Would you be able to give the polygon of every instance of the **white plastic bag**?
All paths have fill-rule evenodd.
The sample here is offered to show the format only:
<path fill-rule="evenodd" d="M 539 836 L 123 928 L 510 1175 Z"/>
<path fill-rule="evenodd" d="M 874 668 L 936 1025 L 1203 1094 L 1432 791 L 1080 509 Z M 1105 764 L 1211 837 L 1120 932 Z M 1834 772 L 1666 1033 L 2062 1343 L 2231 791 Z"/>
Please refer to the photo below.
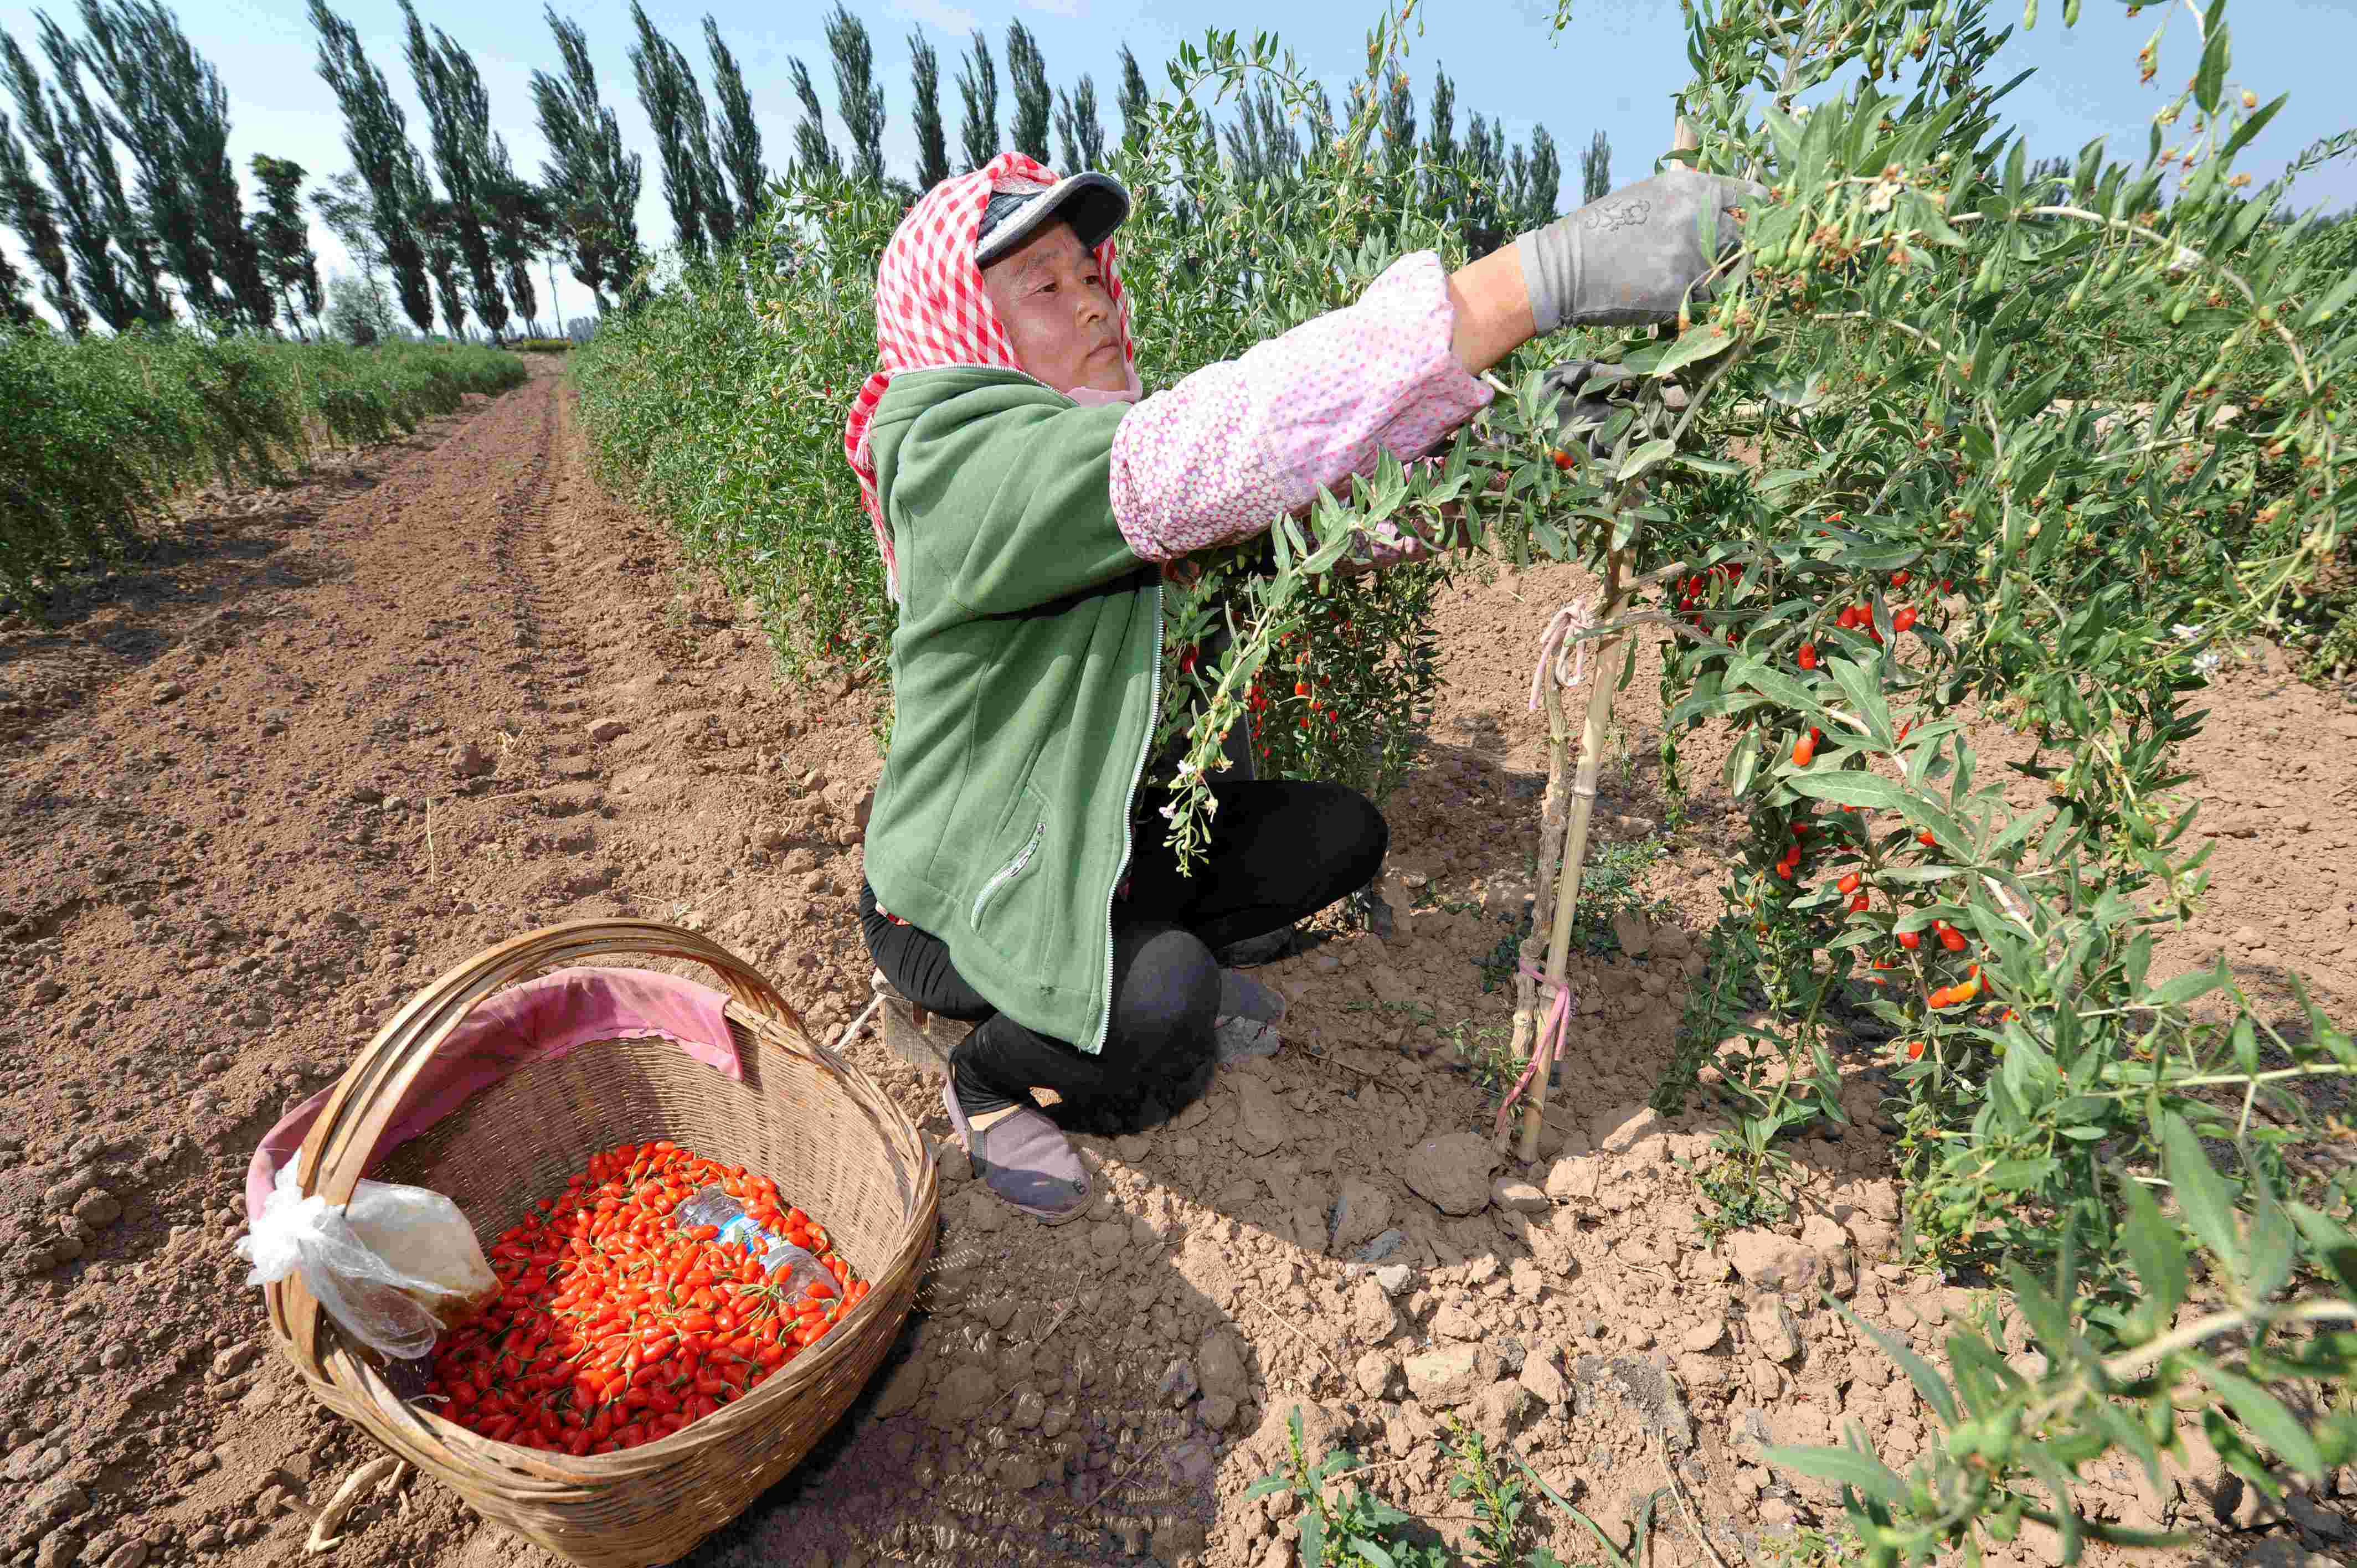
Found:
<path fill-rule="evenodd" d="M 411 1360 L 429 1353 L 442 1329 L 464 1322 L 500 1289 L 470 1225 L 452 1199 L 425 1188 L 361 1181 L 349 1206 L 331 1208 L 321 1196 L 304 1197 L 296 1186 L 296 1159 L 276 1173 L 274 1190 L 237 1251 L 253 1265 L 246 1284 L 264 1286 L 300 1269 L 306 1286 L 347 1333 L 388 1358 Z"/>

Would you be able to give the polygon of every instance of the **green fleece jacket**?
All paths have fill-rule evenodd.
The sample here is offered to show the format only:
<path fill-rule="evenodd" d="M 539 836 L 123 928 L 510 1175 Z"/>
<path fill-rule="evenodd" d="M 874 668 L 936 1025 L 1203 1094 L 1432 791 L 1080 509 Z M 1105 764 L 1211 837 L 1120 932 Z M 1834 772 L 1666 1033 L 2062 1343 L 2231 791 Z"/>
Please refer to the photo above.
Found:
<path fill-rule="evenodd" d="M 895 732 L 866 832 L 866 873 L 883 908 L 944 941 L 963 977 L 1017 1022 L 1092 1054 L 1103 1048 L 1112 994 L 1111 903 L 1129 861 L 1131 808 L 1158 712 L 1161 639 L 1161 574 L 1133 553 L 1114 520 L 1110 495 L 1110 447 L 1127 403 L 1084 407 L 1021 373 L 974 366 L 898 374 L 878 403 L 868 436 L 880 502 L 894 542 L 903 601 L 889 660 L 896 695 Z"/>

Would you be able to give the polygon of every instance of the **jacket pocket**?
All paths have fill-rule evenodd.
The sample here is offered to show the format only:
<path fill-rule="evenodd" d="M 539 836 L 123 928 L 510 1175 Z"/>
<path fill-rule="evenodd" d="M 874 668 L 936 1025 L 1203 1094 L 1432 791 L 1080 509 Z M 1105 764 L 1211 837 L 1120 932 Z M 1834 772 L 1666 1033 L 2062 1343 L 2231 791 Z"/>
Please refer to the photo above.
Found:
<path fill-rule="evenodd" d="M 1021 891 L 1028 878 L 1036 876 L 1049 834 L 1049 818 L 1045 804 L 1028 785 L 1022 791 L 1017 810 L 1010 815 L 995 856 L 995 868 L 974 897 L 969 908 L 969 925 L 979 934 L 985 934 L 985 921 L 993 909 Z M 1004 950 L 1008 944 L 994 940 L 992 945 Z"/>

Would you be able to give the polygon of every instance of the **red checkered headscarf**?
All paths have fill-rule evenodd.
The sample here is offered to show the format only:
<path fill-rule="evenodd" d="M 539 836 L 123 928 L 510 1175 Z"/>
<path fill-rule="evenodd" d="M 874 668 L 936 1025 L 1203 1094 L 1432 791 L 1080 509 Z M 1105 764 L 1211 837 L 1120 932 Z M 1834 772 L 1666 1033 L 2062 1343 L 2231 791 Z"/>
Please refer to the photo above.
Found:
<path fill-rule="evenodd" d="M 851 406 L 845 431 L 845 452 L 858 478 L 895 602 L 899 599 L 894 548 L 881 509 L 868 435 L 875 410 L 893 377 L 899 372 L 953 365 L 977 365 L 1023 371 L 991 306 L 974 256 L 984 212 L 994 193 L 1047 190 L 1058 181 L 1055 173 L 1023 154 L 1006 151 L 980 169 L 942 181 L 927 193 L 905 217 L 882 254 L 875 293 L 879 367 L 866 381 Z M 1119 278 L 1114 242 L 1109 237 L 1094 250 L 1114 305 L 1115 333 L 1123 348 L 1131 388 L 1124 394 L 1090 393 L 1082 402 L 1136 397 L 1139 389 L 1127 303 Z"/>

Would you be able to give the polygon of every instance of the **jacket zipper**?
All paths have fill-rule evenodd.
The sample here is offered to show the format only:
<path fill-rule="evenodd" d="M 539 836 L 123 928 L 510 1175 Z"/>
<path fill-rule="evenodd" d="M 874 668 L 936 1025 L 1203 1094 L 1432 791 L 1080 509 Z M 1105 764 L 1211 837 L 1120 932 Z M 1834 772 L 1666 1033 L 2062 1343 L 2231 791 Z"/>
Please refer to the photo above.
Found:
<path fill-rule="evenodd" d="M 1100 1056 L 1109 1033 L 1114 975 L 1113 907 L 1133 854 L 1135 797 L 1149 758 L 1159 717 L 1159 678 L 1165 632 L 1163 588 L 1158 576 L 1155 584 L 1156 607 L 1155 633 L 1150 663 L 1150 693 L 1146 723 L 1122 814 L 1124 849 L 1106 897 L 1106 952 L 1099 1031 L 1089 1054 Z"/>
<path fill-rule="evenodd" d="M 1024 870 L 1042 839 L 1047 823 L 1043 819 L 1039 822 L 1030 837 L 1016 857 L 985 883 L 974 902 L 971 912 L 971 922 L 978 928 L 986 905 L 998 891 Z"/>

